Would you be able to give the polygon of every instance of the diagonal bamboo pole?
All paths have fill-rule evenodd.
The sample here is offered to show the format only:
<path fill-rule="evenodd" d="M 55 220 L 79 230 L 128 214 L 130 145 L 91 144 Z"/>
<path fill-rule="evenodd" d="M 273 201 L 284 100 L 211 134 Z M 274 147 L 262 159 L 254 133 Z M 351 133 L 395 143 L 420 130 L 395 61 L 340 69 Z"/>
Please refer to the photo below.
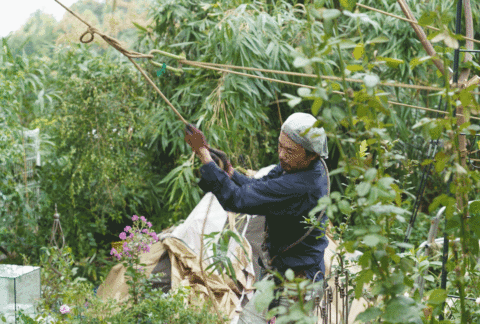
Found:
<path fill-rule="evenodd" d="M 412 27 L 416 33 L 425 50 L 427 51 L 428 55 L 433 57 L 433 62 L 442 74 L 445 74 L 445 68 L 442 61 L 438 57 L 437 59 L 437 54 L 422 28 L 418 24 L 418 23 L 405 0 L 397 0 L 397 1 L 405 15 L 411 21 L 410 23 Z"/>

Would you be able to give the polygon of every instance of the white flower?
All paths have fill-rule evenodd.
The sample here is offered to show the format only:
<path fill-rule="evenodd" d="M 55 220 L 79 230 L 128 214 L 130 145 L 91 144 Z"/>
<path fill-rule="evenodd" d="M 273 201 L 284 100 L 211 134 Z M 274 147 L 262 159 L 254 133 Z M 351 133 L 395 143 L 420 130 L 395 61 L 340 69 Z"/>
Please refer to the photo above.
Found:
<path fill-rule="evenodd" d="M 480 305 L 480 297 L 476 299 L 476 303 L 479 305 Z"/>
<path fill-rule="evenodd" d="M 62 314 L 66 314 L 70 312 L 70 307 L 66 305 L 62 305 L 60 308 L 60 313 Z"/>

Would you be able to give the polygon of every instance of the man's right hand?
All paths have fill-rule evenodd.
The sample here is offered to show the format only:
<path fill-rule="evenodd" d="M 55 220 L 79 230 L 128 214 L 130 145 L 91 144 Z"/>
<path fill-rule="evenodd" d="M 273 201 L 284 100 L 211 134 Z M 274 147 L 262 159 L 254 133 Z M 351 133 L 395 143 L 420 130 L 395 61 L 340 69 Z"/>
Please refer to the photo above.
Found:
<path fill-rule="evenodd" d="M 210 152 L 214 153 L 218 158 L 222 160 L 224 166 L 223 170 L 228 174 L 231 179 L 232 175 L 233 177 L 234 169 L 225 152 L 224 152 L 220 150 L 209 147 Z"/>

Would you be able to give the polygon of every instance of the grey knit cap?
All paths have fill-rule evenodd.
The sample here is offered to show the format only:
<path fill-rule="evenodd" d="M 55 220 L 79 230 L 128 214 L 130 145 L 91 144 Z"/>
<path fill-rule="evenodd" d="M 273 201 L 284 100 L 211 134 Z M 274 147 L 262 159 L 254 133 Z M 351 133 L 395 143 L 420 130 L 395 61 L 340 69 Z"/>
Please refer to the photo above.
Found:
<path fill-rule="evenodd" d="M 296 143 L 301 145 L 306 150 L 317 153 L 324 159 L 328 158 L 327 136 L 323 127 L 319 128 L 313 126 L 317 119 L 313 115 L 305 113 L 294 113 L 288 117 L 281 127 L 281 131 L 285 133 L 288 137 Z M 303 137 L 302 135 L 310 126 L 311 128 Z"/>

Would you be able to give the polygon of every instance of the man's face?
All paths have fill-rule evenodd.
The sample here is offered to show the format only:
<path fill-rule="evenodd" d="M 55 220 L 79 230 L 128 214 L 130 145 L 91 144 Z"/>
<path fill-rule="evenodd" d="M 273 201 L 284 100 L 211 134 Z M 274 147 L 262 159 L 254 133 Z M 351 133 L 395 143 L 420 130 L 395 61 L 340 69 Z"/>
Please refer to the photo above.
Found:
<path fill-rule="evenodd" d="M 278 150 L 279 158 L 281 166 L 287 173 L 291 173 L 299 171 L 305 169 L 310 165 L 311 161 L 315 159 L 315 155 L 307 158 L 305 149 L 301 145 L 296 143 L 289 138 L 285 133 L 281 132 L 279 137 Z"/>

